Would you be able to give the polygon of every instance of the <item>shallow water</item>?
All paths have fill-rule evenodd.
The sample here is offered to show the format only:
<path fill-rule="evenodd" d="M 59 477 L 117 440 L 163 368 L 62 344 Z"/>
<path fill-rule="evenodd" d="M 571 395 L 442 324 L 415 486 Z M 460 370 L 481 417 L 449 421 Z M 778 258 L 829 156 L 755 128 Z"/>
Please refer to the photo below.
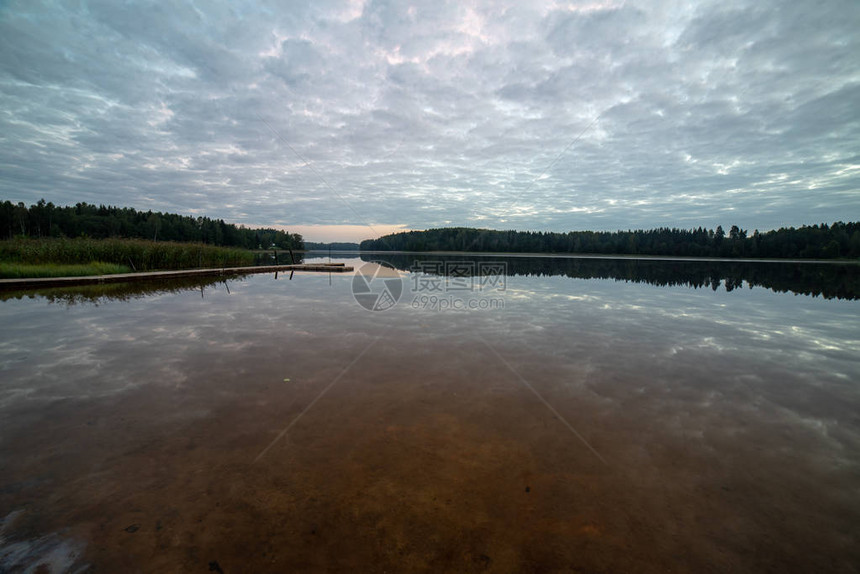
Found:
<path fill-rule="evenodd" d="M 586 262 L 422 257 L 423 262 L 473 261 L 475 273 L 417 274 L 407 256 L 375 257 L 400 268 L 381 277 L 359 259 L 339 259 L 357 267 L 375 292 L 387 276 L 403 284 L 398 302 L 386 311 L 367 311 L 352 297 L 356 282 L 350 274 L 263 275 L 149 291 L 66 291 L 0 301 L 0 570 L 22 571 L 41 562 L 56 571 L 156 572 L 427 571 L 723 572 L 727 571 L 856 572 L 860 557 L 860 303 L 855 299 L 856 271 L 805 266 L 714 268 L 712 263 Z M 478 274 L 478 262 L 506 262 L 504 277 Z"/>

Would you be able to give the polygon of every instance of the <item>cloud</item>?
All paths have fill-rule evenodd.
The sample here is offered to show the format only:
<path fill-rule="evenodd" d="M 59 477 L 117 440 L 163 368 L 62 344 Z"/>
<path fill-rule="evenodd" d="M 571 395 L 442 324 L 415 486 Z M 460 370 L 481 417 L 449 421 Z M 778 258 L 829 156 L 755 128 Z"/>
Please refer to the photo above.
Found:
<path fill-rule="evenodd" d="M 731 224 L 760 229 L 857 217 L 860 76 L 856 71 L 860 9 L 856 2 L 795 3 L 561 2 L 392 3 L 369 0 L 365 2 L 266 3 L 209 2 L 201 5 L 89 3 L 7 3 L 0 12 L 0 197 L 31 203 L 42 197 L 61 204 L 85 201 L 209 215 L 240 223 L 317 226 L 380 224 L 420 229 L 448 224 L 559 230 Z"/>

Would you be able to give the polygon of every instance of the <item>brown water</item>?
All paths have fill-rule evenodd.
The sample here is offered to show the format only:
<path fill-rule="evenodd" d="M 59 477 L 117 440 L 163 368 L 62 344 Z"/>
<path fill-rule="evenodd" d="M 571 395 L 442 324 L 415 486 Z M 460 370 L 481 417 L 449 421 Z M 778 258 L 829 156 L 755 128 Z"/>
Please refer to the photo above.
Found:
<path fill-rule="evenodd" d="M 503 299 L 504 308 L 437 310 L 415 303 L 411 273 L 403 272 L 404 293 L 396 306 L 384 312 L 366 311 L 352 297 L 353 277 L 334 274 L 259 275 L 196 288 L 112 298 L 95 295 L 9 299 L 0 303 L 0 571 L 159 572 L 273 572 L 316 571 L 389 572 L 857 572 L 860 552 L 860 302 L 775 292 L 764 288 L 708 289 L 561 276 L 508 275 L 503 289 L 446 292 L 457 300 Z"/>

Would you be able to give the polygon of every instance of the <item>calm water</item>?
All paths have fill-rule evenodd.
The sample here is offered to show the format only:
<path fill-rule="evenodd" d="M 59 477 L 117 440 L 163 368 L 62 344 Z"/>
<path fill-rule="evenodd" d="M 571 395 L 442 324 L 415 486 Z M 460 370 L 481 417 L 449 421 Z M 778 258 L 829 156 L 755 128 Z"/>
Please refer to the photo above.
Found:
<path fill-rule="evenodd" d="M 58 571 L 140 572 L 435 571 L 466 572 L 857 572 L 860 559 L 860 308 L 856 267 L 738 263 L 424 257 L 413 272 L 414 256 L 373 257 L 391 262 L 399 272 L 342 258 L 364 274 L 358 281 L 350 274 L 259 275 L 219 282 L 52 292 L 33 297 L 5 294 L 0 310 L 0 571 Z M 352 295 L 356 288 L 369 302 L 391 309 L 368 312 Z M 507 269 L 481 267 L 486 262 L 501 262 Z"/>

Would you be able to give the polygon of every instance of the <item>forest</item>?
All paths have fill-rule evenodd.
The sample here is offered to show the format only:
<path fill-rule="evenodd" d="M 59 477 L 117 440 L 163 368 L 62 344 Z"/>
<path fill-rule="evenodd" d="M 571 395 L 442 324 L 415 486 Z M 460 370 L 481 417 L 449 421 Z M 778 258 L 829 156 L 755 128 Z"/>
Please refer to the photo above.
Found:
<path fill-rule="evenodd" d="M 311 250 L 324 251 L 330 249 L 336 251 L 359 251 L 359 244 L 351 242 L 332 242 L 328 243 L 322 242 L 309 242 L 305 241 L 305 250 Z"/>
<path fill-rule="evenodd" d="M 11 239 L 15 237 L 43 238 L 47 237 L 90 238 L 96 239 L 114 237 L 148 239 L 157 241 L 198 242 L 217 246 L 234 247 L 249 249 L 268 249 L 272 247 L 283 249 L 304 249 L 302 235 L 269 228 L 249 228 L 206 217 L 198 217 L 109 206 L 78 203 L 74 206 L 57 206 L 43 199 L 27 208 L 23 201 L 15 204 L 7 200 L 0 203 L 0 239 Z"/>
<path fill-rule="evenodd" d="M 755 231 L 751 234 L 733 224 L 727 234 L 720 225 L 715 231 L 699 227 L 695 229 L 662 228 L 646 230 L 602 232 L 586 231 L 559 232 L 503 231 L 469 228 L 445 228 L 397 233 L 362 242 L 360 246 L 362 251 L 455 251 L 533 253 L 564 253 L 669 256 L 744 258 L 789 258 L 808 259 L 860 258 L 860 222 L 838 223 L 784 228 L 763 232 Z"/>

